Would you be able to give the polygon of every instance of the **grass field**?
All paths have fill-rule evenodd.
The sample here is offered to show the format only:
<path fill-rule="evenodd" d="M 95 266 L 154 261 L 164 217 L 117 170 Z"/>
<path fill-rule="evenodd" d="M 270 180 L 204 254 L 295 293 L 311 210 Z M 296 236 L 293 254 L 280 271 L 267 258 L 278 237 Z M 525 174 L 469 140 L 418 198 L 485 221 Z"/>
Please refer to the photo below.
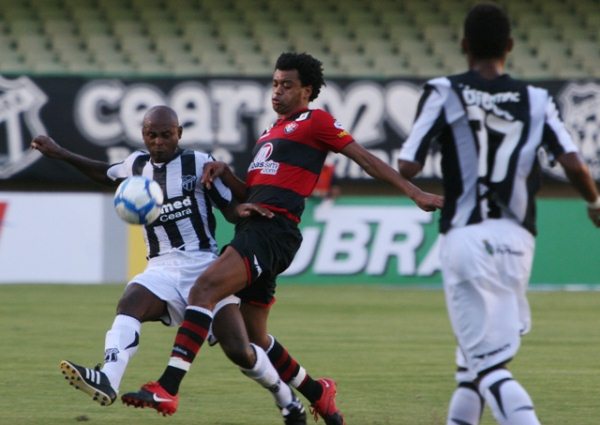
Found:
<path fill-rule="evenodd" d="M 440 290 L 413 290 L 371 286 L 288 286 L 280 287 L 271 319 L 271 329 L 314 376 L 332 376 L 338 381 L 338 401 L 350 425 L 443 425 L 449 397 L 453 389 L 453 343 Z M 163 418 L 151 410 L 139 410 L 117 404 L 102 408 L 68 385 L 59 372 L 58 363 L 62 358 L 92 366 L 101 360 L 105 333 L 112 320 L 116 302 L 122 290 L 120 285 L 84 286 L 72 285 L 0 285 L 0 342 L 0 424 L 23 425 L 61 425 L 77 423 L 127 425 L 148 424 L 281 425 L 282 421 L 269 394 L 244 376 L 226 360 L 219 347 L 204 348 L 183 384 L 179 410 L 173 417 Z M 597 425 L 600 421 L 599 383 L 600 367 L 600 292 L 532 292 L 530 296 L 534 321 L 533 332 L 527 336 L 512 369 L 531 394 L 544 425 Z M 131 363 L 122 385 L 122 391 L 137 389 L 143 382 L 158 378 L 168 357 L 175 329 L 152 323 L 144 325 L 139 352 Z M 481 425 L 495 424 L 487 409 Z"/>

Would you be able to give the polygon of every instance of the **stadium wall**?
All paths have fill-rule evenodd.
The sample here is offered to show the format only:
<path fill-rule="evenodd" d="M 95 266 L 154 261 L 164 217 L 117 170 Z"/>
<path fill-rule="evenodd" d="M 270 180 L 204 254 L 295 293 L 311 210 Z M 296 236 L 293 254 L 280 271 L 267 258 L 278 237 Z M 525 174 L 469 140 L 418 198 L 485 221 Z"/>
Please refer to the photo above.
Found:
<path fill-rule="evenodd" d="M 62 283 L 93 284 L 124 281 L 127 270 L 127 243 L 126 226 L 117 216 L 112 206 L 112 196 L 98 193 L 78 193 L 0 192 L 0 283 Z"/>
<path fill-rule="evenodd" d="M 0 283 L 122 283 L 146 267 L 145 248 L 140 226 L 127 226 L 115 215 L 110 194 L 84 193 L 28 193 L 0 192 Z M 304 240 L 296 259 L 280 279 L 281 284 L 342 284 L 437 285 L 441 283 L 437 246 L 437 221 L 439 214 L 424 213 L 404 197 L 367 197 L 343 196 L 333 200 L 309 198 L 301 226 Z M 540 234 L 537 239 L 537 252 L 531 281 L 533 285 L 549 284 L 556 288 L 566 285 L 600 285 L 597 262 L 591 253 L 600 252 L 600 241 L 595 230 L 586 218 L 584 202 L 572 199 L 541 199 L 538 211 Z M 233 226 L 218 215 L 218 241 L 222 246 L 233 236 Z"/>
<path fill-rule="evenodd" d="M 363 197 L 343 196 L 334 200 L 308 199 L 301 226 L 303 243 L 294 261 L 280 279 L 280 283 L 321 284 L 373 284 L 439 286 L 441 282 L 440 267 L 438 256 L 438 240 L 437 221 L 440 213 L 425 213 L 404 197 Z M 585 202 L 573 199 L 541 199 L 538 203 L 538 230 L 536 253 L 531 281 L 532 285 L 540 287 L 546 284 L 555 289 L 576 285 L 600 285 L 600 278 L 597 261 L 592 253 L 600 252 L 600 241 L 596 230 L 587 218 Z M 143 269 L 145 250 L 139 229 L 133 226 L 130 244 L 130 276 Z M 218 215 L 217 238 L 221 246 L 231 240 L 233 227 Z"/>
<path fill-rule="evenodd" d="M 210 152 L 243 174 L 251 158 L 251 150 L 256 139 L 275 118 L 270 105 L 270 80 L 242 77 L 228 78 L 99 79 L 68 77 L 20 77 L 8 79 L 0 77 L 0 97 L 2 108 L 0 115 L 0 143 L 0 186 L 12 190 L 54 190 L 58 187 L 68 190 L 102 190 L 70 166 L 47 159 L 29 148 L 30 139 L 37 134 L 48 134 L 69 149 L 99 160 L 117 163 L 133 150 L 142 148 L 141 120 L 148 107 L 158 104 L 169 104 L 178 112 L 184 131 L 181 146 Z M 386 162 L 395 167 L 397 153 L 412 125 L 423 80 L 409 79 L 362 80 L 356 79 L 332 79 L 312 106 L 328 109 L 359 142 Z M 546 81 L 538 83 L 554 95 L 566 124 L 596 178 L 600 182 L 600 161 L 597 154 L 600 149 L 600 81 Z M 335 165 L 335 178 L 343 186 L 366 185 L 376 192 L 381 185 L 373 182 L 357 165 L 340 155 L 333 155 L 330 159 Z M 436 180 L 440 177 L 439 154 L 434 152 L 426 163 L 420 179 Z M 565 176 L 546 158 L 542 158 L 542 166 L 547 177 L 560 182 Z"/>
<path fill-rule="evenodd" d="M 127 249 L 127 229 L 109 213 L 110 196 L 100 187 L 66 164 L 48 159 L 28 147 L 32 136 L 46 133 L 71 150 L 99 160 L 117 162 L 136 149 L 142 148 L 140 125 L 145 109 L 156 104 L 170 104 L 178 113 L 185 132 L 180 146 L 209 152 L 243 175 L 251 156 L 251 147 L 264 128 L 275 118 L 270 105 L 270 79 L 241 77 L 213 78 L 165 78 L 143 79 L 63 77 L 0 77 L 0 192 L 0 215 L 0 282 L 79 282 L 94 283 L 124 280 L 145 265 L 141 237 L 129 237 L 133 248 Z M 331 221 L 327 208 L 309 201 L 303 224 L 305 245 L 282 282 L 436 284 L 440 281 L 435 265 L 435 217 L 427 221 L 414 208 L 395 197 L 379 198 L 346 195 L 381 195 L 384 189 L 343 156 L 336 155 L 329 159 L 335 164 L 335 178 L 344 193 L 331 207 L 342 219 Z M 328 109 L 364 146 L 395 168 L 396 154 L 410 129 L 423 79 L 344 79 L 331 79 L 313 106 Z M 598 283 L 598 275 L 582 254 L 598 251 L 578 201 L 548 198 L 540 202 L 540 234 L 533 283 Z M 538 82 L 554 96 L 568 128 L 595 177 L 600 182 L 600 80 L 558 81 Z M 425 185 L 439 182 L 439 154 L 432 153 L 419 180 Z M 565 177 L 545 158 L 540 158 L 547 181 L 561 185 Z M 94 201 L 72 201 L 65 194 L 51 195 L 45 192 L 81 190 Z M 22 205 L 22 212 L 13 215 L 14 205 Z M 577 250 L 569 248 L 569 241 L 577 241 Z M 553 219 L 544 225 L 546 213 Z M 364 221 L 363 217 L 374 216 L 373 221 Z M 570 215 L 568 223 L 560 219 Z M 393 240 L 387 232 L 396 232 Z M 226 223 L 220 229 L 231 229 Z M 386 240 L 388 246 L 377 245 Z M 85 250 L 82 239 L 88 240 Z"/>

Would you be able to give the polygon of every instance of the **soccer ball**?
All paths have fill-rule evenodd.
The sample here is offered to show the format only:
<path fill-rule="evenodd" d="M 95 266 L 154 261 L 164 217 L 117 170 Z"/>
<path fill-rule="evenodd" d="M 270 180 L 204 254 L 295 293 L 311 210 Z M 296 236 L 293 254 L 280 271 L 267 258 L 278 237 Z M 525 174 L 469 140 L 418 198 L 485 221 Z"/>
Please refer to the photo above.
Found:
<path fill-rule="evenodd" d="M 149 224 L 156 220 L 160 214 L 164 198 L 162 190 L 159 184 L 155 181 L 143 176 L 131 176 L 123 181 L 117 189 L 114 198 L 114 206 L 117 213 L 121 219 L 131 224 Z"/>

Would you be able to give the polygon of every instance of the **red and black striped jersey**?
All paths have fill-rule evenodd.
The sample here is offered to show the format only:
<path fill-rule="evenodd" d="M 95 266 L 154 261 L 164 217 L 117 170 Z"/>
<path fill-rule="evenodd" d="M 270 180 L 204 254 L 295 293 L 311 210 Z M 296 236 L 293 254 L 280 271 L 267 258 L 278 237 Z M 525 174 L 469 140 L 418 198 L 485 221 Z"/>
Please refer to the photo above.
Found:
<path fill-rule="evenodd" d="M 279 119 L 260 136 L 253 150 L 253 159 L 249 166 L 246 181 L 248 189 L 248 202 L 258 203 L 275 212 L 281 213 L 298 222 L 303 211 L 305 198 L 310 195 L 317 181 L 328 152 L 338 152 L 354 140 L 352 136 L 326 111 L 319 109 L 305 109 L 285 118 Z"/>

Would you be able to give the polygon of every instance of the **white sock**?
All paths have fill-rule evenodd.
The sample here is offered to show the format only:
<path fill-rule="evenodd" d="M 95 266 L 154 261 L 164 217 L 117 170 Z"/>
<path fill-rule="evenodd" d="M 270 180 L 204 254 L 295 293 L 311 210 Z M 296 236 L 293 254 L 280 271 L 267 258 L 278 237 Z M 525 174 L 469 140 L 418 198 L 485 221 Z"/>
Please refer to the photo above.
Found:
<path fill-rule="evenodd" d="M 280 408 L 284 408 L 294 401 L 293 394 L 291 389 L 285 382 L 281 381 L 277 371 L 271 363 L 268 357 L 262 348 L 254 344 L 251 344 L 255 351 L 257 359 L 255 365 L 250 369 L 246 369 L 240 368 L 243 373 L 257 382 L 272 393 L 276 401 L 276 403 Z"/>
<path fill-rule="evenodd" d="M 532 400 L 526 391 L 517 381 L 512 378 L 512 374 L 507 369 L 498 369 L 484 376 L 479 385 L 479 390 L 485 399 L 486 403 L 489 405 L 496 420 L 501 425 L 541 425 L 535 413 Z"/>
<path fill-rule="evenodd" d="M 111 329 L 106 333 L 105 344 L 105 354 L 104 365 L 101 370 L 106 374 L 114 390 L 118 392 L 119 387 L 126 368 L 130 359 L 137 351 L 139 344 L 139 336 L 141 329 L 141 323 L 136 319 L 130 316 L 124 315 L 117 315 L 114 320 Z"/>
<path fill-rule="evenodd" d="M 477 425 L 479 424 L 483 408 L 483 401 L 480 395 L 474 388 L 463 386 L 458 386 L 454 392 L 451 399 L 448 412 L 447 425 Z"/>

